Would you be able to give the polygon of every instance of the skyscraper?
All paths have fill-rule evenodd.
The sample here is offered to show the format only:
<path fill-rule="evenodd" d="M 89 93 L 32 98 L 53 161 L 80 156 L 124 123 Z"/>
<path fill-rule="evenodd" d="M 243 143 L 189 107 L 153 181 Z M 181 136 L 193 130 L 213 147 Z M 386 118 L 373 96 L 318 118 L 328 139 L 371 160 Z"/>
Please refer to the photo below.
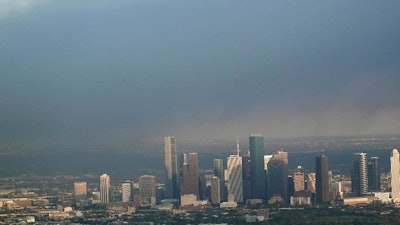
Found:
<path fill-rule="evenodd" d="M 397 149 L 393 149 L 392 152 L 390 159 L 391 165 L 391 185 L 392 189 L 391 194 L 393 199 L 397 199 L 400 198 L 400 162 L 399 153 Z"/>
<path fill-rule="evenodd" d="M 316 174 L 314 173 L 311 173 L 307 174 L 307 191 L 310 191 L 310 193 L 316 193 Z"/>
<path fill-rule="evenodd" d="M 252 198 L 257 198 L 265 200 L 266 198 L 265 174 L 264 167 L 264 156 L 265 152 L 264 145 L 264 137 L 260 135 L 251 135 L 249 138 L 249 144 L 251 163 L 251 194 Z"/>
<path fill-rule="evenodd" d="M 381 176 L 380 170 L 380 166 L 379 157 L 370 157 L 368 160 L 368 190 L 371 191 L 380 191 L 380 174 Z"/>
<path fill-rule="evenodd" d="M 142 201 L 142 204 L 147 205 L 155 205 L 156 203 L 156 180 L 155 176 L 149 175 L 144 175 L 139 177 L 139 190 Z"/>
<path fill-rule="evenodd" d="M 247 152 L 246 154 L 242 155 L 242 167 L 243 185 L 243 197 L 244 201 L 251 198 L 251 163 L 249 153 Z"/>
<path fill-rule="evenodd" d="M 166 198 L 178 198 L 179 196 L 178 191 L 179 193 L 178 186 L 179 183 L 178 180 L 177 155 L 176 148 L 176 141 L 175 137 L 165 137 L 164 140 L 165 165 L 166 177 L 165 181 L 166 193 L 165 191 Z"/>
<path fill-rule="evenodd" d="M 242 158 L 243 157 L 239 156 L 239 150 L 237 155 L 230 155 L 227 160 L 227 164 L 228 186 L 228 196 L 233 196 L 235 202 L 242 202 L 243 200 L 243 187 L 242 166 Z"/>
<path fill-rule="evenodd" d="M 328 164 L 328 158 L 326 155 L 322 154 L 316 157 L 316 183 L 315 188 L 316 186 L 316 203 L 321 204 L 330 200 L 329 195 L 329 186 L 328 173 L 329 169 Z"/>
<path fill-rule="evenodd" d="M 221 159 L 214 159 L 214 166 L 213 170 L 214 172 L 214 176 L 218 177 L 219 178 L 220 186 L 219 184 L 220 196 L 220 200 L 222 201 L 226 200 L 225 193 L 224 176 L 224 169 L 223 160 Z"/>
<path fill-rule="evenodd" d="M 288 177 L 287 166 L 284 160 L 278 157 L 274 157 L 269 161 L 268 166 L 268 171 L 267 175 L 268 179 L 268 199 L 269 201 L 272 196 L 280 195 L 285 202 L 289 199 L 287 198 L 288 188 L 288 184 L 287 186 Z"/>
<path fill-rule="evenodd" d="M 181 185 L 181 196 L 187 194 L 191 194 L 195 195 L 199 200 L 199 193 L 200 195 L 199 188 L 199 180 L 198 161 L 198 157 L 197 153 L 189 153 L 189 158 L 187 163 L 183 165 L 183 175 Z"/>
<path fill-rule="evenodd" d="M 213 176 L 211 179 L 211 203 L 214 204 L 219 204 L 221 201 L 221 197 L 220 192 L 221 194 L 220 187 L 220 180 L 217 176 Z"/>
<path fill-rule="evenodd" d="M 105 174 L 104 174 L 100 176 L 100 202 L 103 204 L 105 204 L 109 203 L 110 195 L 110 179 L 109 175 Z"/>
<path fill-rule="evenodd" d="M 122 202 L 130 202 L 132 198 L 132 187 L 131 182 L 127 181 L 123 183 L 122 184 Z"/>
<path fill-rule="evenodd" d="M 293 176 L 294 184 L 294 191 L 301 191 L 305 190 L 305 178 L 303 170 L 304 169 L 300 166 L 298 166 L 296 171 L 295 172 Z"/>
<path fill-rule="evenodd" d="M 362 196 L 366 194 L 368 190 L 368 186 L 367 167 L 367 154 L 365 153 L 354 153 L 353 156 L 353 160 L 352 181 L 352 191 L 355 196 Z"/>

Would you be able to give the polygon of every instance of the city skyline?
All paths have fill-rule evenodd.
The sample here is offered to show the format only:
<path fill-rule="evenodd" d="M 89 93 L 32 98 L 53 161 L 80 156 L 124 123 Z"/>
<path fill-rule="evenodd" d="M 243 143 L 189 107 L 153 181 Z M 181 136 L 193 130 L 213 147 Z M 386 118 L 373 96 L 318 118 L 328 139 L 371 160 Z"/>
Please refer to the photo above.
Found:
<path fill-rule="evenodd" d="M 138 143 L 151 142 L 172 133 L 184 140 L 196 142 L 246 136 L 251 133 L 261 133 L 268 137 L 286 137 L 399 134 L 400 96 L 398 87 L 400 66 L 399 43 L 400 32 L 397 28 L 399 1 L 390 0 L 383 3 L 374 1 L 330 2 L 245 2 L 239 1 L 219 2 L 212 1 L 192 2 L 179 1 L 169 2 L 124 1 L 118 2 L 88 2 L 84 4 L 66 1 L 56 3 L 49 1 L 3 0 L 0 12 L 0 27 L 6 35 L 0 40 L 1 54 L 0 122 L 0 152 L 51 150 L 57 148 L 78 150 L 129 148 Z"/>

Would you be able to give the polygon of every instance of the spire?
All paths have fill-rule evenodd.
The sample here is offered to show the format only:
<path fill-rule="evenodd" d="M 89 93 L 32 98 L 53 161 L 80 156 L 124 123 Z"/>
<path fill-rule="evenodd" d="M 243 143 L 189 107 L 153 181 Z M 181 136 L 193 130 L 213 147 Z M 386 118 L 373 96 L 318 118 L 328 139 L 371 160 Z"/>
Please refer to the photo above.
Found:
<path fill-rule="evenodd" d="M 240 151 L 239 144 L 239 140 L 237 138 L 237 155 L 239 156 Z"/>

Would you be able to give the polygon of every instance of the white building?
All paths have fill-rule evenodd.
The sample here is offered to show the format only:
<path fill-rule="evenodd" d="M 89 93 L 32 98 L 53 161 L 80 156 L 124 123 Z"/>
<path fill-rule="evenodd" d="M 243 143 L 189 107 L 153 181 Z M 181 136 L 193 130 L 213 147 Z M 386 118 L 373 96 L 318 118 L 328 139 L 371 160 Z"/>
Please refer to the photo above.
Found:
<path fill-rule="evenodd" d="M 400 164 L 399 153 L 397 149 L 393 149 L 392 152 L 390 159 L 391 165 L 391 188 L 392 186 L 391 197 L 394 199 L 399 199 L 400 197 Z"/>
<path fill-rule="evenodd" d="M 110 179 L 109 175 L 105 174 L 104 174 L 100 176 L 100 202 L 103 204 L 105 204 L 109 203 L 110 195 Z"/>
<path fill-rule="evenodd" d="M 122 184 L 122 202 L 130 202 L 132 198 L 132 187 L 131 182 L 125 182 L 123 183 Z"/>
<path fill-rule="evenodd" d="M 170 199 L 177 198 L 178 196 L 178 176 L 177 159 L 176 142 L 176 138 L 174 137 L 165 137 L 164 140 L 165 170 L 166 168 L 165 186 L 166 190 L 165 191 L 166 198 Z"/>
<path fill-rule="evenodd" d="M 227 159 L 227 163 L 228 191 L 228 195 L 230 195 L 234 196 L 234 202 L 243 202 L 243 189 L 242 168 L 242 157 L 238 155 L 230 155 Z"/>

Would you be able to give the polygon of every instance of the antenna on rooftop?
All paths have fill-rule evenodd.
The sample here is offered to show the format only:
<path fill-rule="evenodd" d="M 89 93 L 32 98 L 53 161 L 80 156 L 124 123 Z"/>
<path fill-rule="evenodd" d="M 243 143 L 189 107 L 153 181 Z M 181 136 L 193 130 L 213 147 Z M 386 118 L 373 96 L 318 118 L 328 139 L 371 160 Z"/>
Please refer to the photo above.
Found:
<path fill-rule="evenodd" d="M 239 141 L 237 138 L 237 153 L 238 157 L 240 153 L 239 143 Z"/>

